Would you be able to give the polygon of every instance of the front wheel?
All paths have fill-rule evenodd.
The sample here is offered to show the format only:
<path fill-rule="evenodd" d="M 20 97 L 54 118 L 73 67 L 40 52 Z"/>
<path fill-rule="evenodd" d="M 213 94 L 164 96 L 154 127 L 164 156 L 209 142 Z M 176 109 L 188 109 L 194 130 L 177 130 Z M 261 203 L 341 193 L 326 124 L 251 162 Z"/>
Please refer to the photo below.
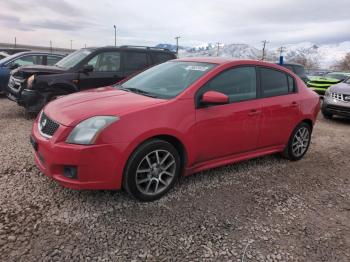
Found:
<path fill-rule="evenodd" d="M 137 148 L 128 161 L 124 174 L 123 185 L 124 189 L 132 196 L 141 201 L 152 201 L 158 199 L 168 192 L 173 186 L 178 176 L 179 176 L 181 167 L 179 154 L 174 146 L 163 140 L 157 139 L 153 139 L 146 142 Z"/>
<path fill-rule="evenodd" d="M 288 159 L 292 161 L 296 161 L 301 159 L 306 153 L 309 147 L 311 139 L 311 128 L 309 124 L 303 122 L 303 123 L 299 124 L 294 130 L 291 135 L 288 143 L 283 153 L 283 156 Z"/>

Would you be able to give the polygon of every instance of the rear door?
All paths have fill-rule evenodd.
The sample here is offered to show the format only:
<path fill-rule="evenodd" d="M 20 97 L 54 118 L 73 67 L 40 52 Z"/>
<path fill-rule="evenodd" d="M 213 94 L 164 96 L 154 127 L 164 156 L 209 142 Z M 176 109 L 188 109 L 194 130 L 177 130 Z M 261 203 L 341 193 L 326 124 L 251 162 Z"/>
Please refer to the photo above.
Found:
<path fill-rule="evenodd" d="M 151 53 L 152 63 L 153 65 L 158 64 L 174 59 L 176 59 L 176 56 L 174 54 L 162 52 L 153 52 Z"/>
<path fill-rule="evenodd" d="M 268 147 L 286 144 L 292 131 L 298 122 L 300 115 L 300 108 L 296 86 L 296 82 L 293 77 L 286 73 L 272 68 L 260 67 L 259 69 L 262 109 L 261 123 L 259 141 L 259 148 L 263 148 Z"/>
<path fill-rule="evenodd" d="M 123 52 L 123 59 L 124 73 L 126 77 L 137 73 L 145 69 L 150 66 L 150 58 L 147 52 L 141 51 L 127 50 Z"/>
<path fill-rule="evenodd" d="M 121 51 L 104 51 L 97 54 L 90 59 L 86 64 L 93 66 L 93 72 L 83 72 L 79 73 L 79 81 L 78 85 L 80 90 L 101 87 L 111 85 L 116 83 L 123 79 L 123 74 L 121 66 Z"/>

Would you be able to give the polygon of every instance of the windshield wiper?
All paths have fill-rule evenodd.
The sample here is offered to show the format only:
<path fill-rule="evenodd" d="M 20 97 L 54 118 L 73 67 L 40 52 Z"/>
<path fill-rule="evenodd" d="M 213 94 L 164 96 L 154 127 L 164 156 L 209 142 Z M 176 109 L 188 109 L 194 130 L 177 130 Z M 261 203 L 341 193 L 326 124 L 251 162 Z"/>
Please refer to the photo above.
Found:
<path fill-rule="evenodd" d="M 150 97 L 156 98 L 159 97 L 154 94 L 152 94 L 146 91 L 136 88 L 126 88 L 121 85 L 118 88 L 121 90 L 135 93 L 143 95 Z"/>

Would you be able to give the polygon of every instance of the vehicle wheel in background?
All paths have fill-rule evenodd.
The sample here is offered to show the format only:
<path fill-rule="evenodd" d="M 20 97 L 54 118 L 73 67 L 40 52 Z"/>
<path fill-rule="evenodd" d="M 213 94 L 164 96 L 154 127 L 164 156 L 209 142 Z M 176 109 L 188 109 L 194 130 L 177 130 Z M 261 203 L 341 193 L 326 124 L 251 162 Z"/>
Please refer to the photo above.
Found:
<path fill-rule="evenodd" d="M 286 158 L 292 161 L 296 161 L 301 159 L 304 156 L 308 149 L 310 144 L 311 138 L 311 127 L 308 123 L 302 122 L 295 128 L 291 135 L 289 139 L 289 141 L 282 155 Z"/>
<path fill-rule="evenodd" d="M 123 183 L 124 189 L 132 196 L 142 201 L 152 201 L 158 199 L 168 192 L 173 186 L 180 173 L 181 166 L 179 153 L 174 146 L 164 140 L 156 139 L 152 139 L 139 146 L 131 156 L 129 159 L 124 172 Z"/>

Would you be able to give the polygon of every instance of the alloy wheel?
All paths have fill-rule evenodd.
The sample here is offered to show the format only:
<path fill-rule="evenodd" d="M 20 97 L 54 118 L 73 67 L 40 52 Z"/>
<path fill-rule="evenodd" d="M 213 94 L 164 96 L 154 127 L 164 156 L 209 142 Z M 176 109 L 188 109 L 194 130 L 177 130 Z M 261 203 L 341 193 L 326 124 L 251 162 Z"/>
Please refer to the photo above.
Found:
<path fill-rule="evenodd" d="M 152 196 L 160 193 L 167 189 L 171 183 L 175 178 L 176 170 L 177 168 L 175 158 L 169 151 L 165 150 L 154 150 L 146 155 L 140 162 L 137 168 L 136 173 L 136 185 L 139 191 L 144 194 Z"/>
<path fill-rule="evenodd" d="M 297 157 L 299 157 L 303 155 L 306 151 L 308 147 L 310 140 L 310 134 L 309 130 L 305 127 L 301 127 L 295 134 L 292 143 L 292 148 L 293 154 Z"/>

